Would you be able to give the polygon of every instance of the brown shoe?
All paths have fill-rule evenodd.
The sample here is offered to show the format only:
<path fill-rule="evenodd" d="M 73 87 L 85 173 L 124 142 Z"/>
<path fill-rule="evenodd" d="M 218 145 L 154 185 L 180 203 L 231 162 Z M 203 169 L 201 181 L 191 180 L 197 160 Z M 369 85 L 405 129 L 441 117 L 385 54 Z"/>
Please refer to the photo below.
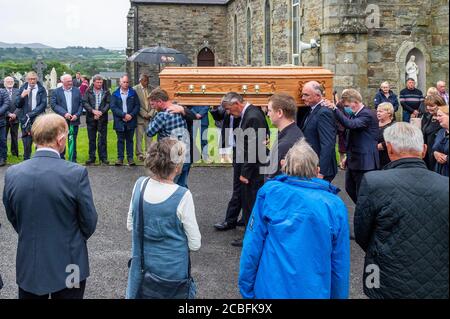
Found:
<path fill-rule="evenodd" d="M 138 160 L 140 161 L 144 161 L 145 159 L 146 158 L 142 155 L 138 155 Z"/>
<path fill-rule="evenodd" d="M 115 166 L 123 166 L 123 160 L 118 160 L 115 162 Z"/>
<path fill-rule="evenodd" d="M 128 166 L 136 166 L 136 162 L 135 164 L 134 160 L 128 160 Z"/>

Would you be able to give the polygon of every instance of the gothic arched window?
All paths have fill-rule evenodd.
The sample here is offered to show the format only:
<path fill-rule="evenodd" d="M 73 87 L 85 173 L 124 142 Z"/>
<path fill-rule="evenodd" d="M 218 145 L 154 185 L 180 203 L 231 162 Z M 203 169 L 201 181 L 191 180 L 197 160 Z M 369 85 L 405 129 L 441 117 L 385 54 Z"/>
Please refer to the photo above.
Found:
<path fill-rule="evenodd" d="M 300 0 L 292 0 L 292 31 L 291 29 L 292 35 L 291 34 L 292 40 L 292 64 L 296 65 L 300 65 L 300 52 L 299 48 L 300 38 Z"/>
<path fill-rule="evenodd" d="M 234 18 L 234 35 L 233 33 L 234 39 L 234 64 L 238 64 L 238 38 L 237 21 L 237 15 L 235 15 Z"/>
<path fill-rule="evenodd" d="M 247 10 L 247 65 L 251 65 L 252 63 L 252 37 L 251 18 L 251 12 L 249 7 Z"/>
<path fill-rule="evenodd" d="M 272 22 L 271 13 L 270 0 L 266 0 L 265 9 L 265 65 L 271 65 L 271 56 L 272 52 L 271 47 L 271 20 Z"/>

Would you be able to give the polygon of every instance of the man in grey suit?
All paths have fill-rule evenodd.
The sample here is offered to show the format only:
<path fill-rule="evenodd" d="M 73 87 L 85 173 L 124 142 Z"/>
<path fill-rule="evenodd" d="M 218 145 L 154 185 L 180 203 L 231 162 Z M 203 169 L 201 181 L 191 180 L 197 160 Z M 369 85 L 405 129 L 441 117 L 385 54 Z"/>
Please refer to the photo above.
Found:
<path fill-rule="evenodd" d="M 151 119 L 155 116 L 156 112 L 151 106 L 148 100 L 148 98 L 153 87 L 149 87 L 149 76 L 145 74 L 141 74 L 140 79 L 140 83 L 133 87 L 137 94 L 139 98 L 140 104 L 140 110 L 137 116 L 136 143 L 136 153 L 139 161 L 143 161 L 145 159 L 145 155 L 149 148 L 151 142 L 151 138 L 147 136 L 146 132 L 149 126 Z M 145 152 L 143 151 L 142 146 L 142 140 L 144 136 L 145 142 Z"/>
<path fill-rule="evenodd" d="M 11 167 L 6 171 L 3 196 L 3 201 L 8 219 L 18 234 L 18 244 L 16 264 L 16 281 L 19 287 L 19 299 L 55 299 L 82 299 L 89 270 L 88 254 L 86 242 L 96 229 L 97 216 L 86 168 L 61 159 L 59 155 L 65 148 L 68 131 L 68 126 L 64 118 L 55 114 L 47 114 L 38 118 L 32 126 L 32 137 L 38 149 L 32 159 Z"/>

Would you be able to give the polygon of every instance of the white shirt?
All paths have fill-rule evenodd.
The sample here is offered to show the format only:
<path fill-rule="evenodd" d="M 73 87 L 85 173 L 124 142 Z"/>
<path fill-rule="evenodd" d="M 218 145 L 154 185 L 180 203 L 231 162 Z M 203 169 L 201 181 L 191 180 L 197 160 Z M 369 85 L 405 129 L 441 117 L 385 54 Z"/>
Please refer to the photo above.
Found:
<path fill-rule="evenodd" d="M 177 216 L 183 225 L 184 230 L 188 240 L 189 249 L 193 251 L 199 250 L 201 245 L 201 236 L 196 219 L 195 210 L 192 194 L 188 189 L 177 207 Z M 157 204 L 163 202 L 169 198 L 179 187 L 179 185 L 162 183 L 151 178 L 150 179 L 144 192 L 144 201 L 153 204 Z M 132 232 L 133 226 L 132 205 L 132 201 L 131 199 L 127 219 L 127 229 Z M 132 197 L 133 199 L 135 190 L 136 184 L 135 185 Z"/>
<path fill-rule="evenodd" d="M 127 102 L 128 92 L 130 91 L 123 92 L 121 89 L 120 92 L 122 100 L 122 108 L 124 113 L 127 113 Z"/>
<path fill-rule="evenodd" d="M 53 152 L 60 157 L 60 153 L 54 149 L 52 148 L 44 147 L 40 147 L 42 148 L 38 148 L 36 151 L 36 153 L 42 151 L 49 151 Z"/>
<path fill-rule="evenodd" d="M 239 126 L 240 129 L 241 127 L 242 121 L 244 116 L 247 109 L 250 105 L 248 102 L 247 103 L 244 108 L 241 114 L 241 118 L 240 116 L 241 120 Z"/>
<path fill-rule="evenodd" d="M 317 106 L 323 102 L 323 100 L 322 100 L 315 105 L 311 107 L 311 114 Z"/>
<path fill-rule="evenodd" d="M 234 134 L 233 130 L 234 126 L 234 116 L 230 115 L 229 131 L 228 140 L 228 144 L 231 148 L 231 146 L 235 146 Z"/>
<path fill-rule="evenodd" d="M 364 105 L 362 105 L 358 111 L 354 113 L 355 118 L 364 107 Z"/>
<path fill-rule="evenodd" d="M 70 114 L 72 114 L 72 88 L 65 90 L 67 89 L 63 88 L 66 102 L 67 108 L 67 112 Z"/>
<path fill-rule="evenodd" d="M 32 102 L 31 106 L 31 110 L 34 110 L 36 108 L 37 104 L 37 98 L 38 88 L 36 84 L 30 94 L 29 97 L 31 96 Z"/>

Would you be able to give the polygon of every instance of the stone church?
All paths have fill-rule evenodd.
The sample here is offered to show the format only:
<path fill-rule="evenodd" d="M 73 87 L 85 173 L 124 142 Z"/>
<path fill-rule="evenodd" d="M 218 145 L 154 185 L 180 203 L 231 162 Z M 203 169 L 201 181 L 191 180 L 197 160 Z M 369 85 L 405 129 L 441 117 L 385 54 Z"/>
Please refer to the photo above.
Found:
<path fill-rule="evenodd" d="M 127 55 L 130 56 L 141 48 L 161 45 L 174 48 L 186 54 L 196 66 L 279 66 L 284 65 L 321 66 L 335 72 L 334 87 L 339 92 L 344 88 L 353 87 L 360 90 L 367 103 L 371 105 L 373 97 L 383 81 L 389 81 L 397 94 L 405 85 L 407 63 L 414 54 L 418 71 L 418 87 L 424 91 L 439 80 L 449 81 L 449 0 L 443 0 L 223 0 L 132 0 L 128 16 L 128 32 Z M 156 85 L 158 67 L 127 62 L 127 70 L 136 83 L 140 71 L 153 75 L 151 82 Z M 310 49 L 310 40 L 315 40 L 319 45 Z"/>

